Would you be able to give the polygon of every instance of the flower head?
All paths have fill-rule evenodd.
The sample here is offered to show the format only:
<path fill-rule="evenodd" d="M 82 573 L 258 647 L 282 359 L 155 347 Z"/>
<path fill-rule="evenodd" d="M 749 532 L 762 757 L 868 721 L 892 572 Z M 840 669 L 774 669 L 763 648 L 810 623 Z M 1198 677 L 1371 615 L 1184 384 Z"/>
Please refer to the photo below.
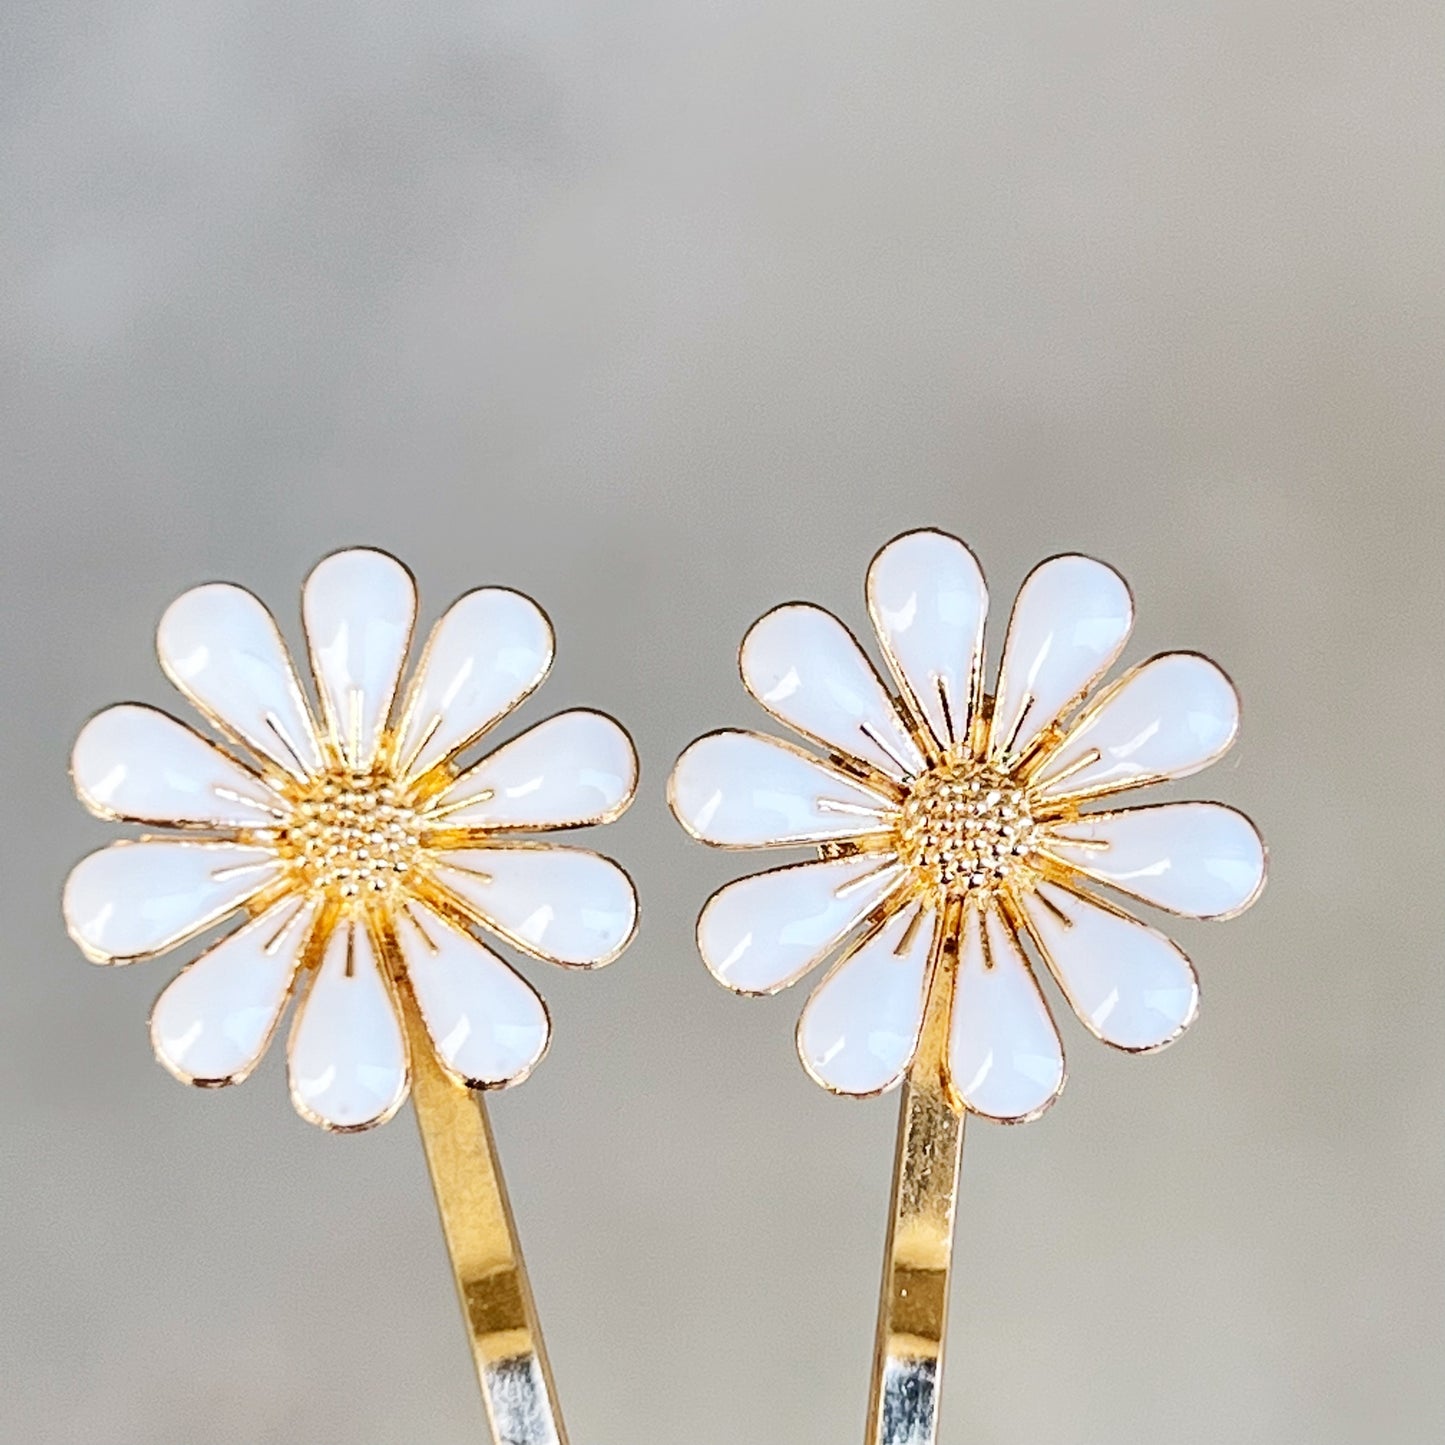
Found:
<path fill-rule="evenodd" d="M 168 830 L 113 844 L 80 861 L 67 880 L 63 908 L 70 935 L 94 962 L 125 963 L 167 952 L 240 912 L 246 919 L 187 966 L 158 998 L 150 1024 L 158 1059 L 181 1080 L 210 1087 L 240 1081 L 259 1063 L 293 994 L 300 994 L 288 1050 L 292 1099 L 301 1115 L 331 1130 L 359 1130 L 389 1119 L 409 1092 L 410 1049 L 422 1040 L 450 1075 L 472 1088 L 500 1087 L 523 1079 L 546 1050 L 551 1026 L 541 997 L 476 934 L 489 932 L 522 952 L 567 966 L 596 967 L 619 955 L 634 933 L 637 911 L 632 883 L 617 865 L 593 852 L 541 842 L 535 834 L 611 821 L 632 801 L 638 768 L 630 738 L 614 720 L 586 709 L 556 714 L 466 767 L 458 760 L 541 683 L 552 663 L 553 630 L 538 606 L 516 592 L 489 587 L 464 595 L 436 623 L 406 690 L 400 686 L 418 608 L 413 578 L 384 553 L 356 548 L 323 559 L 303 587 L 303 619 L 319 708 L 307 698 L 272 615 L 249 591 L 219 583 L 185 592 L 162 617 L 157 647 L 164 672 L 232 747 L 228 750 L 156 708 L 121 703 L 94 716 L 75 742 L 71 769 L 79 797 L 99 817 Z"/>
<path fill-rule="evenodd" d="M 1063 1089 L 1064 1050 L 1028 954 L 1043 964 L 1086 1027 L 1104 1042 L 1138 1053 L 1173 1041 L 1196 1016 L 1198 981 L 1182 950 L 1099 889 L 1191 917 L 1222 918 L 1248 907 L 1264 885 L 1264 845 L 1245 816 L 1219 804 L 1188 801 L 1113 809 L 1116 795 L 1195 772 L 1222 756 L 1238 732 L 1238 696 L 1220 669 L 1194 653 L 1167 653 L 1136 666 L 1089 698 L 1122 651 L 1132 626 L 1132 596 L 1116 572 L 1083 556 L 1057 556 L 1034 569 L 1016 599 L 993 692 L 983 686 L 986 591 L 979 564 L 959 540 L 933 530 L 902 535 L 879 552 L 867 573 L 867 606 L 897 694 L 890 693 L 845 625 L 820 608 L 794 603 L 767 613 L 746 636 L 739 656 L 744 685 L 763 707 L 822 752 L 751 732 L 723 731 L 700 738 L 681 755 L 670 783 L 670 805 L 692 836 L 721 848 L 816 847 L 818 857 L 731 882 L 711 898 L 698 919 L 698 949 L 716 978 L 739 993 L 773 994 L 839 954 L 802 1011 L 798 1050 L 812 1077 L 835 1093 L 868 1096 L 894 1087 L 912 1067 L 929 1010 L 947 1010 L 942 1079 L 957 1107 L 1008 1122 L 1037 1117 Z"/>

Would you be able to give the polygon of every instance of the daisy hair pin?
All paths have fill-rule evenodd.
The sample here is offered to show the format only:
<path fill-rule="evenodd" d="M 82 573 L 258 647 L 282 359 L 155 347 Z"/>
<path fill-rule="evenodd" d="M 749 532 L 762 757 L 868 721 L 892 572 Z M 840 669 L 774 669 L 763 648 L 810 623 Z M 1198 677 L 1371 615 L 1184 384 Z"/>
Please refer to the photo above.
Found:
<path fill-rule="evenodd" d="M 631 803 L 639 769 L 630 737 L 614 720 L 588 709 L 557 713 L 468 765 L 462 757 L 543 682 L 553 660 L 553 628 L 535 602 L 495 586 L 466 593 L 436 623 L 406 687 L 401 684 L 417 618 L 417 589 L 407 568 L 380 551 L 357 548 L 327 556 L 304 582 L 301 610 L 316 698 L 309 701 L 272 615 L 250 591 L 222 583 L 188 590 L 162 616 L 157 643 L 162 670 L 223 741 L 217 742 L 156 708 L 122 703 L 93 716 L 75 743 L 71 767 L 77 794 L 95 815 L 155 831 L 110 844 L 78 863 L 64 888 L 64 921 L 87 958 L 110 965 L 150 958 L 233 922 L 161 992 L 149 1022 L 156 1057 L 180 1081 L 209 1088 L 240 1082 L 255 1068 L 295 998 L 286 1050 L 291 1099 L 302 1118 L 333 1133 L 364 1131 L 388 1120 L 412 1097 L 493 1435 L 500 1445 L 565 1445 L 566 1437 L 481 1093 L 521 1082 L 546 1052 L 552 1026 L 543 1000 L 491 945 L 570 968 L 593 968 L 617 958 L 635 933 L 638 906 L 630 878 L 610 859 L 539 835 L 612 821 Z"/>
<path fill-rule="evenodd" d="M 804 744 L 737 729 L 705 735 L 681 754 L 668 785 L 671 809 L 693 838 L 724 849 L 814 849 L 814 857 L 744 877 L 713 894 L 697 921 L 698 950 L 717 980 L 742 995 L 773 995 L 833 959 L 801 1011 L 796 1038 L 803 1067 L 826 1090 L 867 1098 L 903 1086 L 866 1441 L 871 1445 L 934 1445 L 955 1206 L 966 1117 L 1018 1124 L 1041 1116 L 1065 1085 L 1064 1047 L 1040 982 L 1046 975 L 1090 1034 L 1124 1052 L 1147 1053 L 1173 1042 L 1196 1017 L 1199 990 L 1193 966 L 1177 944 L 1135 915 L 1139 904 L 1198 919 L 1224 919 L 1250 906 L 1265 884 L 1265 848 L 1249 819 L 1214 802 L 1134 803 L 1132 790 L 1193 774 L 1223 756 L 1238 732 L 1238 695 L 1220 668 L 1194 652 L 1167 653 L 1137 664 L 1100 689 L 1132 630 L 1133 597 L 1117 572 L 1084 556 L 1055 556 L 1031 572 L 1015 600 L 993 689 L 984 684 L 985 579 L 973 554 L 956 538 L 929 529 L 901 535 L 875 556 L 866 577 L 866 604 L 892 686 L 886 685 L 846 626 L 825 610 L 798 602 L 769 611 L 746 635 L 739 654 L 743 684 L 753 697 Z"/>

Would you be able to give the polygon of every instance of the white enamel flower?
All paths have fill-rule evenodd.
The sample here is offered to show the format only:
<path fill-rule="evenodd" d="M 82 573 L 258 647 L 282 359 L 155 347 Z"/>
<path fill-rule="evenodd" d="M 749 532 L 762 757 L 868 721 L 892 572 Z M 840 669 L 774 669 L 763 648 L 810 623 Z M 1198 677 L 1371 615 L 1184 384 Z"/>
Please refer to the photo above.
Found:
<path fill-rule="evenodd" d="M 986 584 L 973 554 L 957 539 L 929 529 L 899 536 L 876 556 L 867 574 L 866 604 L 898 695 L 892 696 L 843 622 L 808 604 L 783 605 L 755 623 L 740 648 L 742 682 L 759 703 L 827 756 L 751 731 L 720 731 L 697 740 L 679 758 L 668 788 L 673 812 L 695 839 L 728 849 L 816 846 L 818 858 L 742 878 L 715 893 L 698 918 L 698 949 L 716 978 L 740 994 L 774 994 L 840 953 L 803 1008 L 796 1040 L 806 1070 L 837 1094 L 870 1096 L 898 1085 L 913 1063 L 927 1011 L 947 1010 L 942 1057 L 943 1080 L 956 1107 L 1010 1123 L 1037 1117 L 1059 1094 L 1065 1078 L 1063 1047 L 1028 954 L 1043 964 L 1085 1026 L 1100 1040 L 1132 1053 L 1162 1048 L 1195 1018 L 1199 990 L 1192 964 L 1175 944 L 1098 890 L 1195 918 L 1227 918 L 1251 904 L 1265 882 L 1265 848 L 1247 817 L 1215 802 L 1180 802 L 1113 808 L 1117 795 L 1201 770 L 1228 750 L 1238 730 L 1238 696 L 1220 669 L 1195 653 L 1165 653 L 1136 666 L 1085 701 L 1121 653 L 1133 623 L 1130 591 L 1114 570 L 1082 556 L 1057 556 L 1034 569 L 1015 600 L 994 692 L 983 687 Z"/>
<path fill-rule="evenodd" d="M 79 798 L 99 817 L 169 830 L 114 843 L 79 862 L 66 883 L 63 912 L 72 937 L 92 961 L 124 964 L 172 950 L 238 913 L 244 921 L 190 963 L 161 994 L 150 1018 L 157 1058 L 180 1080 L 209 1087 L 241 1081 L 262 1058 L 293 993 L 299 995 L 287 1051 L 292 1100 L 303 1117 L 334 1131 L 362 1130 L 392 1117 L 409 1092 L 410 1050 L 421 1040 L 460 1084 L 496 1088 L 524 1079 L 546 1050 L 551 1026 L 541 997 L 473 931 L 479 929 L 536 958 L 584 969 L 610 962 L 631 941 L 638 914 L 633 884 L 616 864 L 590 851 L 543 842 L 532 835 L 611 821 L 629 805 L 637 783 L 637 757 L 627 733 L 612 719 L 587 709 L 558 713 L 464 768 L 458 759 L 541 683 L 553 660 L 553 629 L 535 603 L 510 589 L 483 588 L 464 595 L 436 623 L 406 690 L 400 686 L 418 608 L 413 576 L 388 554 L 361 548 L 326 557 L 305 581 L 301 606 L 319 710 L 308 701 L 273 617 L 249 591 L 222 583 L 186 591 L 161 618 L 159 660 L 169 679 L 236 750 L 226 750 L 158 709 L 123 703 L 93 717 L 75 743 L 71 770 Z"/>

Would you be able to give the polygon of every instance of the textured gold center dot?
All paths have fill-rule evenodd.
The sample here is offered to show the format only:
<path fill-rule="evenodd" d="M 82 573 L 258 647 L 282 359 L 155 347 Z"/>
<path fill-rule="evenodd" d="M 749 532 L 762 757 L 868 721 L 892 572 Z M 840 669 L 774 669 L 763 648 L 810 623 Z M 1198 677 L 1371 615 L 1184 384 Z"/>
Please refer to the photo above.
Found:
<path fill-rule="evenodd" d="M 976 889 L 987 890 L 1000 886 L 1034 849 L 1036 828 L 1025 791 L 1004 774 L 978 764 L 946 764 L 918 778 L 902 807 L 897 840 L 899 855 L 927 887 L 953 895 Z"/>
<path fill-rule="evenodd" d="M 282 845 L 307 888 L 341 901 L 390 892 L 414 866 L 420 846 L 416 811 L 402 802 L 397 790 L 388 779 L 339 772 L 320 781 L 296 802 L 294 811 L 282 833 Z"/>

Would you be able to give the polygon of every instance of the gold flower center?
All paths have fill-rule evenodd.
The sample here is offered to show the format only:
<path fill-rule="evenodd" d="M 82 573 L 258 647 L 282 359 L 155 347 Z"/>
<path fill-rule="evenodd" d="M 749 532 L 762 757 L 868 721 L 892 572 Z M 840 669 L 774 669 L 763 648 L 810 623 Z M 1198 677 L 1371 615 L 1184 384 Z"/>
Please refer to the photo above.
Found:
<path fill-rule="evenodd" d="M 1035 848 L 1037 826 L 1030 810 L 1026 792 L 1005 774 L 976 763 L 945 763 L 918 778 L 902 806 L 897 837 L 898 854 L 927 887 L 945 893 L 960 894 L 970 890 L 990 890 L 1004 883 Z"/>
<path fill-rule="evenodd" d="M 316 782 L 296 800 L 293 813 L 282 831 L 282 846 L 308 890 L 342 901 L 391 892 L 415 866 L 420 849 L 418 817 L 389 778 L 338 772 Z"/>

